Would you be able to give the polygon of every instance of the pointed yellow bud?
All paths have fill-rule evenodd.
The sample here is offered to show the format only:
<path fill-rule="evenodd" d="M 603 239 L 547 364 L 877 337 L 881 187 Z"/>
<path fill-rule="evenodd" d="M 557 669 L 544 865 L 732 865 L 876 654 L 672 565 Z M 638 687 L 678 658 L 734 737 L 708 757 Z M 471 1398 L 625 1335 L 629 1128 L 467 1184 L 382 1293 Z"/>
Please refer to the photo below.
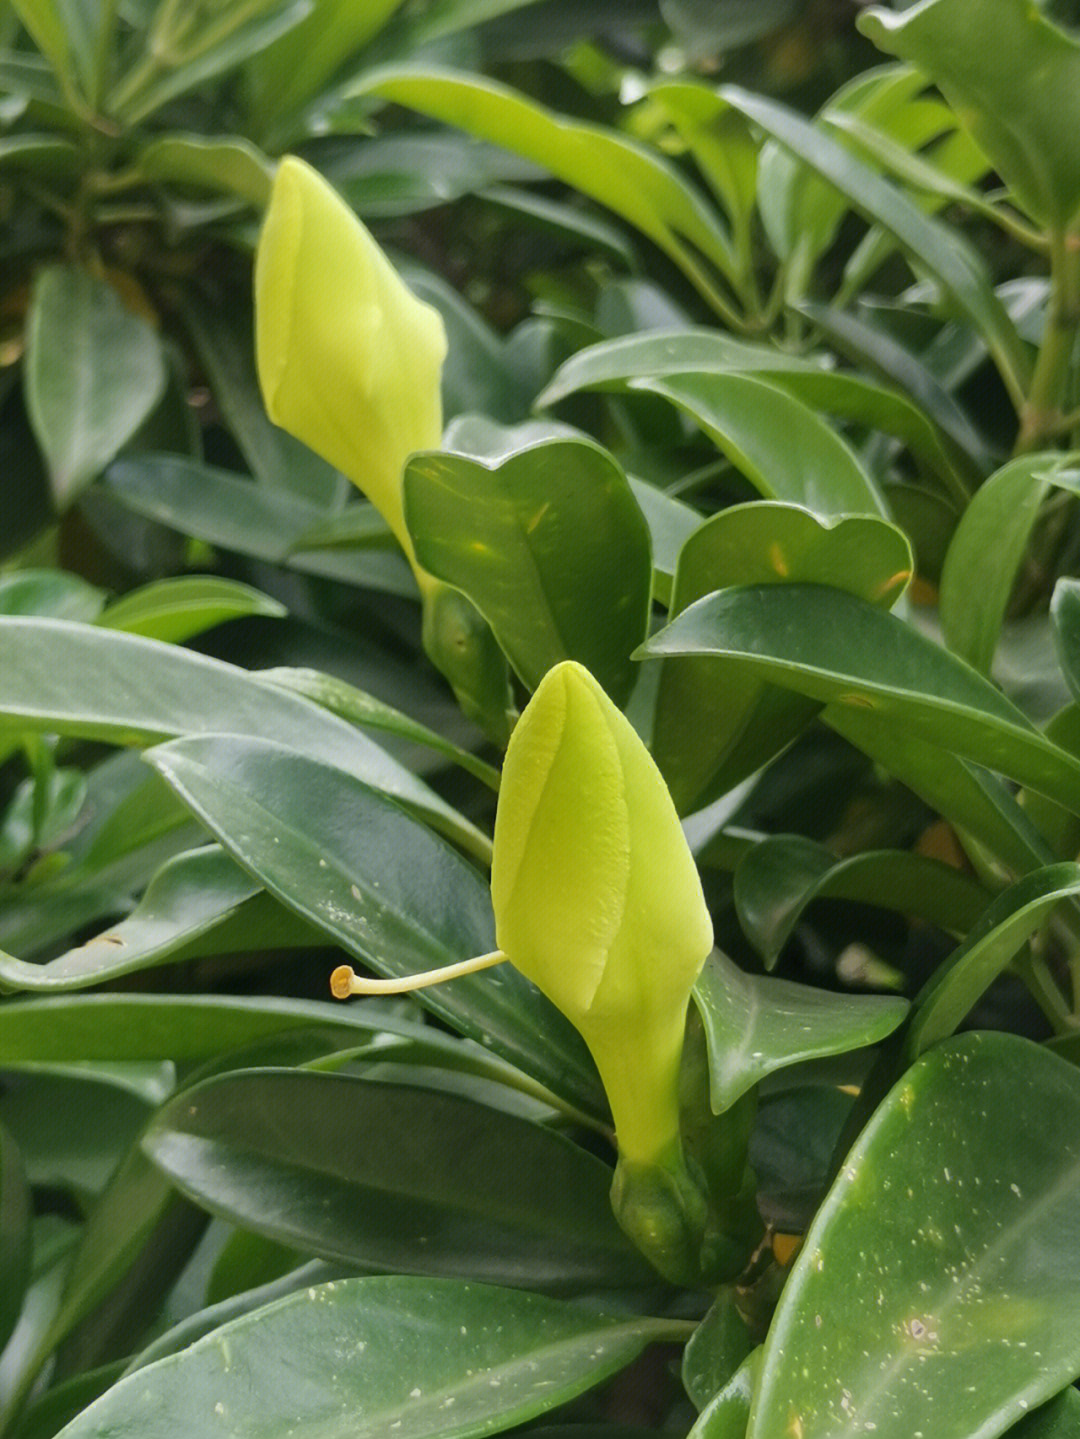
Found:
<path fill-rule="evenodd" d="M 269 417 L 347 475 L 380 511 L 412 562 L 414 557 L 402 512 L 402 474 L 407 457 L 415 451 L 439 447 L 442 431 L 441 370 L 448 346 L 441 315 L 410 292 L 361 221 L 316 170 L 293 156 L 279 164 L 256 256 L 255 280 L 257 368 Z"/>
<path fill-rule="evenodd" d="M 495 828 L 492 888 L 498 947 L 578 1028 L 595 1059 L 612 1108 L 621 1160 L 632 1167 L 680 1164 L 678 1076 L 690 991 L 712 946 L 712 927 L 697 871 L 664 781 L 636 732 L 585 668 L 567 661 L 549 670 L 513 731 L 506 756 Z"/>

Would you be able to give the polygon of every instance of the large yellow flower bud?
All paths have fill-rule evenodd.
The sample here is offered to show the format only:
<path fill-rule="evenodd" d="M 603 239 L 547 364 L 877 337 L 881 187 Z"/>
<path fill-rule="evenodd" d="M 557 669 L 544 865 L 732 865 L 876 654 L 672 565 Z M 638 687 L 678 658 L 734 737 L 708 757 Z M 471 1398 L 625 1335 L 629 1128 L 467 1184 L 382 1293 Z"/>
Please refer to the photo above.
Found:
<path fill-rule="evenodd" d="M 513 731 L 505 761 L 494 835 L 492 890 L 498 948 L 575 1024 L 594 1056 L 612 1108 L 621 1157 L 632 1163 L 656 1163 L 678 1138 L 677 1081 L 690 991 L 713 944 L 712 926 L 695 865 L 665 783 L 637 733 L 585 668 L 566 661 L 547 673 Z"/>
<path fill-rule="evenodd" d="M 315 169 L 293 156 L 279 164 L 256 256 L 256 361 L 268 416 L 348 476 L 380 511 L 416 568 L 402 509 L 402 474 L 407 457 L 415 451 L 439 447 L 442 435 L 441 370 L 448 346 L 440 314 L 411 293 L 360 220 Z"/>

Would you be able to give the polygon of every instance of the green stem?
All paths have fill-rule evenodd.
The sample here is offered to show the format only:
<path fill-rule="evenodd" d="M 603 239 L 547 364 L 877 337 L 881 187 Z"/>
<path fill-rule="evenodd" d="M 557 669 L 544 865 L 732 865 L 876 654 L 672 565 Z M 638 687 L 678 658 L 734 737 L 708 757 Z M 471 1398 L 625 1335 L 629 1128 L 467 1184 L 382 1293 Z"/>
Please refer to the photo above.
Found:
<path fill-rule="evenodd" d="M 1037 451 L 1060 433 L 1068 391 L 1077 330 L 1080 325 L 1080 235 L 1055 230 L 1050 236 L 1051 286 L 1044 333 L 1028 393 L 1020 410 L 1020 427 L 1014 451 L 1016 455 Z"/>

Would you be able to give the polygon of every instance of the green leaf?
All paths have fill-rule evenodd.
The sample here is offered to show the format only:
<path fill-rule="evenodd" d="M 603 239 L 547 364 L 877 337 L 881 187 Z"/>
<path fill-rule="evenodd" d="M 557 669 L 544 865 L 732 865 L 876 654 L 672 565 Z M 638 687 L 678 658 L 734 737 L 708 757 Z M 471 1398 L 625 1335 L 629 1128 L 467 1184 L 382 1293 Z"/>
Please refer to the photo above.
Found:
<path fill-rule="evenodd" d="M 97 7 L 86 0 L 13 0 L 13 7 L 39 48 L 46 56 L 69 96 L 78 88 L 86 96 L 92 85 L 93 64 L 96 50 L 96 33 L 102 22 L 96 15 Z"/>
<path fill-rule="evenodd" d="M 955 465 L 965 457 L 955 454 L 927 413 L 902 394 L 857 374 L 827 368 L 824 360 L 782 352 L 769 346 L 744 342 L 713 330 L 689 329 L 626 335 L 581 349 L 564 362 L 536 400 L 537 406 L 550 406 L 583 388 L 621 389 L 631 380 L 697 373 L 740 373 L 756 375 L 784 389 L 809 406 L 899 438 L 931 472 L 941 476 L 953 491 L 959 484 Z"/>
<path fill-rule="evenodd" d="M 1062 671 L 1074 698 L 1080 697 L 1080 582 L 1063 576 L 1056 583 L 1051 601 L 1051 612 L 1055 649 Z"/>
<path fill-rule="evenodd" d="M 269 488 L 290 494 L 321 512 L 324 521 L 354 491 L 349 482 L 309 448 L 269 421 L 258 385 L 253 354 L 253 312 L 249 297 L 230 293 L 228 304 L 216 304 L 188 295 L 182 315 L 212 386 L 214 397 L 254 477 Z"/>
<path fill-rule="evenodd" d="M 1041 735 L 1015 706 L 973 670 L 903 622 L 856 597 L 821 585 L 751 585 L 706 597 L 682 613 L 641 648 L 644 655 L 699 654 L 721 656 L 766 679 L 839 709 L 856 708 L 873 721 L 1004 774 L 1080 813 L 1080 762 Z"/>
<path fill-rule="evenodd" d="M 252 616 L 281 617 L 288 613 L 283 605 L 245 584 L 212 576 L 185 576 L 153 582 L 130 592 L 107 607 L 98 618 L 98 625 L 174 644 L 183 642 L 227 620 Z"/>
<path fill-rule="evenodd" d="M 688 1396 L 700 1412 L 727 1383 L 749 1353 L 751 1342 L 749 1330 L 738 1309 L 737 1297 L 733 1287 L 724 1287 L 685 1346 L 681 1368 L 681 1377 Z"/>
<path fill-rule="evenodd" d="M 908 1012 L 908 1001 L 896 997 L 857 996 L 820 990 L 792 982 L 743 972 L 726 956 L 714 951 L 696 984 L 694 996 L 706 1030 L 709 1048 L 711 1101 L 715 1114 L 723 1113 L 767 1074 L 808 1059 L 845 1053 L 879 1042 L 896 1029 Z"/>
<path fill-rule="evenodd" d="M 109 284 L 72 265 L 52 265 L 38 273 L 27 322 L 25 388 L 27 409 L 36 436 L 47 459 L 56 507 L 65 509 L 132 436 L 165 392 L 167 374 L 161 343 L 147 323 L 129 311 Z"/>
<path fill-rule="evenodd" d="M 688 1435 L 688 1439 L 746 1439 L 747 1428 L 753 1396 L 761 1366 L 762 1352 L 760 1347 L 751 1352 L 721 1390 L 715 1394 Z"/>
<path fill-rule="evenodd" d="M 1012 1439 L 1075 1439 L 1080 1432 L 1080 1392 L 1073 1386 L 1065 1390 L 1034 1413 L 1029 1415 L 1008 1432 Z"/>
<path fill-rule="evenodd" d="M 370 787 L 342 771 L 276 745 L 229 735 L 174 742 L 151 751 L 150 760 L 235 859 L 276 897 L 378 973 L 398 977 L 441 967 L 495 949 L 489 889 L 476 871 L 443 842 Z M 595 1075 L 576 1030 L 515 970 L 506 964 L 497 974 L 475 974 L 418 992 L 421 1002 L 457 1030 L 481 1042 L 584 1109 L 598 1107 Z"/>
<path fill-rule="evenodd" d="M 817 898 L 838 898 L 881 907 L 919 918 L 954 934 L 965 934 L 981 916 L 993 897 L 965 872 L 926 856 L 899 850 L 867 851 L 839 860 L 824 847 L 799 835 L 774 835 L 758 843 L 740 862 L 734 878 L 734 899 L 742 929 L 761 954 L 767 969 L 772 969 L 807 906 Z"/>
<path fill-rule="evenodd" d="M 996 898 L 963 943 L 936 972 L 918 996 L 907 1040 L 908 1052 L 913 1058 L 953 1033 L 980 998 L 1062 900 L 1080 895 L 1080 866 L 1063 862 L 1027 875 Z"/>
<path fill-rule="evenodd" d="M 0 1351 L 6 1344 L 19 1318 L 30 1277 L 30 1198 L 20 1154 L 12 1137 L 0 1126 Z"/>
<path fill-rule="evenodd" d="M 964 512 L 946 554 L 940 589 L 940 616 L 944 637 L 950 648 L 979 671 L 989 674 L 1011 592 L 1041 505 L 1052 481 L 1073 490 L 1077 481 L 1053 473 L 1060 456 L 1043 454 L 1022 456 L 999 469 L 985 480 Z"/>
<path fill-rule="evenodd" d="M 261 1439 L 282 1439 L 289 1429 L 332 1439 L 472 1439 L 521 1423 L 580 1394 L 626 1366 L 651 1342 L 683 1337 L 682 1321 L 608 1315 L 541 1296 L 455 1281 L 376 1276 L 332 1282 L 308 1289 L 221 1327 L 179 1354 L 137 1371 L 119 1383 L 63 1431 L 62 1439 L 115 1439 L 136 1424 L 141 1439 L 174 1439 L 179 1434 L 202 1434 L 231 1421 Z"/>
<path fill-rule="evenodd" d="M 276 668 L 257 672 L 260 681 L 301 695 L 321 705 L 352 724 L 389 733 L 431 749 L 454 763 L 497 792 L 500 780 L 499 771 L 432 730 L 374 697 L 335 677 L 315 670 L 291 668 Z"/>
<path fill-rule="evenodd" d="M 321 934 L 270 899 L 215 845 L 174 856 L 156 873 L 134 911 L 107 929 L 43 964 L 27 963 L 0 952 L 0 988 L 42 993 L 69 992 L 203 954 L 238 953 L 318 944 Z"/>
<path fill-rule="evenodd" d="M 920 1432 L 935 1439 L 993 1439 L 1080 1373 L 1080 1278 L 1076 1248 L 1067 1243 L 1080 1194 L 1080 1073 L 1026 1039 L 998 1033 L 964 1035 L 938 1046 L 909 1069 L 863 1130 L 813 1224 L 782 1293 L 769 1333 L 747 1439 L 773 1439 L 799 1425 L 804 1439 L 829 1439 L 872 1429 L 878 1439 L 908 1439 Z"/>
<path fill-rule="evenodd" d="M 916 64 L 938 86 L 1027 212 L 1047 226 L 1065 230 L 1080 210 L 1080 158 L 1068 138 L 1080 122 L 1080 43 L 1023 0 L 940 0 L 903 14 L 875 9 L 859 17 L 858 28 L 880 48 Z M 993 35 L 994 44 L 970 44 L 972 35 Z"/>
<path fill-rule="evenodd" d="M 135 165 L 148 180 L 190 187 L 200 191 L 219 191 L 239 196 L 261 210 L 268 203 L 273 173 L 272 161 L 244 137 L 217 137 L 210 139 L 199 135 L 173 133 L 153 140 L 136 156 Z"/>
<path fill-rule="evenodd" d="M 0 1008 L 0 1065 L 30 1062 L 171 1060 L 193 1063 L 209 1060 L 231 1051 L 247 1049 L 298 1031 L 338 1036 L 343 1043 L 358 1045 L 383 1032 L 414 1039 L 421 1034 L 430 1045 L 440 1039 L 439 1031 L 402 1020 L 376 1006 L 348 1006 L 326 1002 L 257 997 L 118 995 L 105 994 L 7 1000 Z M 460 1045 L 460 1041 L 445 1038 L 447 1044 Z"/>
<path fill-rule="evenodd" d="M 707 594 L 734 584 L 835 583 L 873 603 L 888 606 L 898 599 L 914 568 L 910 547 L 901 531 L 868 514 L 823 521 L 798 506 L 769 502 L 756 502 L 728 507 L 701 525 L 684 545 L 676 572 L 670 611 L 672 618 Z M 736 672 L 708 658 L 684 658 L 663 663 L 655 708 L 653 752 L 681 813 L 688 812 L 732 787 L 789 744 L 805 728 L 818 709 L 813 702 L 770 685 L 757 674 Z"/>
<path fill-rule="evenodd" d="M 870 514 L 887 518 L 886 509 L 873 481 L 846 442 L 809 407 L 775 384 L 748 374 L 729 373 L 689 374 L 631 381 L 631 388 L 662 396 L 672 401 L 709 435 L 733 463 L 764 496 L 801 505 L 824 519 L 841 514 Z"/>
<path fill-rule="evenodd" d="M 659 604 L 670 605 L 673 581 L 680 551 L 688 538 L 704 521 L 700 512 L 650 483 L 628 476 L 630 487 L 648 526 L 652 551 L 654 597 Z"/>
<path fill-rule="evenodd" d="M 656 1279 L 616 1226 L 608 1197 L 612 1170 L 568 1140 L 532 1122 L 448 1092 L 344 1075 L 269 1069 L 234 1073 L 187 1090 L 155 1117 L 142 1143 L 155 1162 L 191 1198 L 229 1221 L 315 1256 L 397 1272 L 454 1276 L 556 1292 L 602 1287 L 649 1287 Z"/>
<path fill-rule="evenodd" d="M 921 271 L 931 274 L 983 336 L 1015 404 L 1021 404 L 1030 376 L 1030 360 L 1017 331 L 994 292 L 984 261 L 955 228 L 948 227 L 922 212 L 913 202 L 820 129 L 774 101 L 726 85 L 719 92 L 765 131 L 843 193 L 854 209 L 889 232 Z"/>
<path fill-rule="evenodd" d="M 532 690 L 555 663 L 572 658 L 587 667 L 618 705 L 626 701 L 637 673 L 629 655 L 647 632 L 651 591 L 652 563 L 648 528 L 621 467 L 606 451 L 591 441 L 554 439 L 530 446 L 491 466 L 465 456 L 441 452 L 411 457 L 403 478 L 406 522 L 422 566 L 466 594 L 486 619 L 519 677 Z"/>
<path fill-rule="evenodd" d="M 61 570 L 29 569 L 0 574 L 0 614 L 50 617 L 58 619 L 92 622 L 100 615 L 105 602 L 105 593 L 73 574 Z"/>
<path fill-rule="evenodd" d="M 138 746 L 174 736 L 216 730 L 261 736 L 294 746 L 358 776 L 426 816 L 474 850 L 486 850 L 486 839 L 401 765 L 349 725 L 298 696 L 271 689 L 236 667 L 180 648 L 120 632 L 50 620 L 0 619 L 0 672 L 5 677 L 0 699 L 0 734 L 43 731 Z"/>
<path fill-rule="evenodd" d="M 313 0 L 256 0 L 251 4 L 224 8 L 206 6 L 207 13 L 189 12 L 179 22 L 172 16 L 173 25 L 178 25 L 184 38 L 174 41 L 168 36 L 155 55 L 153 49 L 120 79 L 106 101 L 106 110 L 126 127 L 132 127 L 175 98 L 242 64 L 299 24 L 313 9 Z"/>
<path fill-rule="evenodd" d="M 526 157 L 632 223 L 666 252 L 708 299 L 716 298 L 713 269 L 726 277 L 734 268 L 730 239 L 715 213 L 669 162 L 618 132 L 564 118 L 494 82 L 448 71 L 383 69 L 368 75 L 350 89 L 353 94 L 375 93 Z"/>

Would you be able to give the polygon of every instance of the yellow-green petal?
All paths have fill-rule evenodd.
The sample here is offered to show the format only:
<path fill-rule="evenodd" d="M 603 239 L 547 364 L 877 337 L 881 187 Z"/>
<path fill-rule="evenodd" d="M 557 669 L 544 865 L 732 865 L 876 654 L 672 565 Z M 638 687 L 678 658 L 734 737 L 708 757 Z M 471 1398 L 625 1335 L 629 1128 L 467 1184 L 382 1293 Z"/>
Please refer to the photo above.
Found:
<path fill-rule="evenodd" d="M 279 166 L 257 251 L 255 278 L 257 367 L 269 417 L 345 473 L 374 502 L 412 560 L 412 548 L 402 517 L 401 482 L 405 460 L 414 451 L 438 447 L 442 436 L 441 369 L 448 345 L 440 314 L 410 293 L 364 225 L 324 179 L 302 160 L 287 156 Z"/>

